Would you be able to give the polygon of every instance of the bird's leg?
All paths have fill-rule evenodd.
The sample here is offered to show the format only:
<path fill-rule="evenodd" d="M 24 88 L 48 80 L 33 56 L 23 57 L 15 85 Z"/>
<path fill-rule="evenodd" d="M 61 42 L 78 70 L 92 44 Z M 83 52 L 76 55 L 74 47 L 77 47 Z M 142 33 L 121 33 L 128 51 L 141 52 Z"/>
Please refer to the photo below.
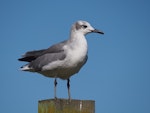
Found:
<path fill-rule="evenodd" d="M 57 80 L 57 78 L 55 78 L 54 83 L 54 98 L 57 99 L 56 92 Z"/>
<path fill-rule="evenodd" d="M 71 101 L 70 88 L 70 79 L 67 79 L 67 82 L 68 94 L 69 101 Z"/>

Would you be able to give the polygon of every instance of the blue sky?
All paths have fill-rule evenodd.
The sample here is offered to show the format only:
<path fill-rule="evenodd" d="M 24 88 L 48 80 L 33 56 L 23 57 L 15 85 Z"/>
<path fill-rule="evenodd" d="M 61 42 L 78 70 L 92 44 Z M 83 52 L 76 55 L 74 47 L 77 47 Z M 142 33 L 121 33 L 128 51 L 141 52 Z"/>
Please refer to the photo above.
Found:
<path fill-rule="evenodd" d="M 19 67 L 26 63 L 16 61 L 24 52 L 31 50 L 42 49 L 49 47 L 51 45 L 64 40 L 68 38 L 71 25 L 78 20 L 85 20 L 91 23 L 92 26 L 105 32 L 105 35 L 93 34 L 86 35 L 88 41 L 89 49 L 88 53 L 89 57 L 88 61 L 78 74 L 77 74 L 71 78 L 71 90 L 72 98 L 76 99 L 91 100 L 96 100 L 96 113 L 150 113 L 150 11 L 150 2 L 147 0 L 113 0 L 115 1 L 107 0 L 86 0 L 78 1 L 80 0 L 71 1 L 67 0 L 63 1 L 52 1 L 28 0 L 24 1 L 18 0 L 0 0 L 0 38 L 1 64 L 0 87 L 0 112 L 3 113 L 38 113 L 38 100 L 53 98 L 53 79 L 44 77 L 39 74 L 19 71 Z M 67 98 L 67 94 L 66 81 L 58 80 L 58 88 L 57 86 L 58 97 L 63 98 Z"/>

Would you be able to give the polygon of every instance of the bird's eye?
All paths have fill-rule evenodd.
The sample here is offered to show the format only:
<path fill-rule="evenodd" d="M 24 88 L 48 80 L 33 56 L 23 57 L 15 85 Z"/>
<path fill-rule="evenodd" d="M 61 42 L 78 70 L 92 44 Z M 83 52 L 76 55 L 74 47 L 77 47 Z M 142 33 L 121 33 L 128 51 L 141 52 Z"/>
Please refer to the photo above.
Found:
<path fill-rule="evenodd" d="M 87 28 L 87 26 L 86 25 L 82 25 L 83 28 Z"/>

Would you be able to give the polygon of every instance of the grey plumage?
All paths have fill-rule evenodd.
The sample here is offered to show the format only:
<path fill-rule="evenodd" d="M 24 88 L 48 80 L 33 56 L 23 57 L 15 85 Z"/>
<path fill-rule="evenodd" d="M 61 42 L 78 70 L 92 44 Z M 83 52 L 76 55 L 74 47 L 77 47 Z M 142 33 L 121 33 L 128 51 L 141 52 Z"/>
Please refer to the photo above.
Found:
<path fill-rule="evenodd" d="M 24 61 L 29 63 L 21 67 L 21 70 L 25 71 L 36 72 L 41 74 L 47 77 L 51 77 L 55 78 L 54 84 L 55 88 L 55 99 L 56 97 L 56 87 L 57 83 L 56 78 L 67 79 L 68 95 L 70 100 L 70 83 L 69 85 L 70 79 L 69 81 L 70 76 L 71 76 L 79 72 L 79 71 L 86 62 L 88 58 L 87 51 L 88 53 L 88 47 L 87 42 L 85 38 L 85 35 L 89 33 L 95 32 L 96 33 L 104 34 L 103 32 L 93 28 L 88 22 L 84 21 L 77 21 L 72 27 L 71 29 L 70 38 L 67 40 L 60 43 L 56 44 L 52 46 L 47 49 L 31 51 L 25 53 L 22 57 L 23 58 L 17 59 L 20 61 Z"/>
<path fill-rule="evenodd" d="M 58 53 L 64 51 L 63 48 L 64 44 L 65 45 L 67 41 L 63 41 L 63 42 L 56 44 L 52 46 L 47 49 L 37 50 L 26 52 L 22 57 L 22 58 L 17 59 L 20 61 L 30 62 L 45 54 L 50 53 Z"/>

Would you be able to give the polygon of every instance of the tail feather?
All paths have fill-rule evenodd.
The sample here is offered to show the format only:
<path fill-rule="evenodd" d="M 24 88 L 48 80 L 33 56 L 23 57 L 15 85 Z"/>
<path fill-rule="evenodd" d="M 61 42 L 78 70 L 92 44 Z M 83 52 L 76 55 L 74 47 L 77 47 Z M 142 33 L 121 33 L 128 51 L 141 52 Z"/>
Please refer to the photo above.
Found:
<path fill-rule="evenodd" d="M 31 71 L 32 69 L 27 65 L 25 65 L 21 67 L 20 70 L 23 71 Z"/>

